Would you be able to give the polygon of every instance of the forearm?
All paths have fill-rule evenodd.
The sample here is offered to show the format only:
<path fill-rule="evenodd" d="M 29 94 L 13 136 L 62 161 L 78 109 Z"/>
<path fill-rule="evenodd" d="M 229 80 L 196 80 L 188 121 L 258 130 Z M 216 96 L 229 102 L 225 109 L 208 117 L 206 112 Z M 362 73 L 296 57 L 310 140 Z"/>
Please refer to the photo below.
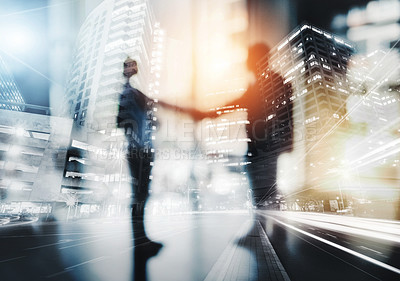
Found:
<path fill-rule="evenodd" d="M 158 104 L 163 107 L 169 110 L 171 110 L 182 113 L 190 115 L 193 119 L 198 120 L 204 119 L 207 118 L 217 118 L 221 113 L 218 111 L 211 110 L 209 111 L 201 111 L 194 108 L 177 106 L 163 101 L 158 100 L 157 103 Z"/>

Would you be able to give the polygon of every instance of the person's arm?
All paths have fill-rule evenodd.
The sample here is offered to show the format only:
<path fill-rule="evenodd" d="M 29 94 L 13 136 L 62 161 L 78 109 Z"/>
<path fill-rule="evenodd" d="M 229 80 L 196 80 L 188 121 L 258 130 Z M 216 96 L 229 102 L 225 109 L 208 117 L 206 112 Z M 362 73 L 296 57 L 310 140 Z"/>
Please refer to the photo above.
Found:
<path fill-rule="evenodd" d="M 190 115 L 191 117 L 197 121 L 206 118 L 206 117 L 203 112 L 200 111 L 194 108 L 184 107 L 179 106 L 168 103 L 163 101 L 157 100 L 157 103 L 154 99 L 147 96 L 141 92 L 140 92 L 144 97 L 148 106 L 151 104 L 157 104 L 169 110 L 175 111 L 186 114 Z"/>
<path fill-rule="evenodd" d="M 246 103 L 246 93 L 243 94 L 243 95 L 238 98 L 223 105 L 221 106 L 217 106 L 220 108 L 226 107 L 234 105 L 234 106 L 239 105 L 240 107 L 244 107 Z M 199 118 L 201 119 L 207 118 L 211 118 L 213 119 L 218 117 L 222 114 L 224 113 L 219 110 L 213 110 L 211 111 L 207 111 L 205 112 L 199 111 L 198 115 L 203 117 Z"/>
<path fill-rule="evenodd" d="M 202 119 L 206 118 L 206 117 L 203 112 L 200 111 L 194 108 L 191 108 L 187 107 L 187 108 L 174 105 L 167 103 L 163 101 L 158 101 L 158 104 L 167 109 L 190 115 L 193 119 L 197 121 Z"/>
<path fill-rule="evenodd" d="M 207 118 L 217 118 L 220 114 L 216 111 L 201 111 L 194 108 L 186 108 L 175 105 L 162 101 L 158 100 L 157 103 L 161 106 L 167 109 L 179 112 L 190 115 L 194 120 L 198 121 Z M 236 105 L 238 104 L 242 106 L 245 104 L 245 94 L 237 99 L 230 102 L 225 105 L 221 107 L 232 105 Z M 156 103 L 154 99 L 144 96 L 147 98 L 148 102 Z"/>

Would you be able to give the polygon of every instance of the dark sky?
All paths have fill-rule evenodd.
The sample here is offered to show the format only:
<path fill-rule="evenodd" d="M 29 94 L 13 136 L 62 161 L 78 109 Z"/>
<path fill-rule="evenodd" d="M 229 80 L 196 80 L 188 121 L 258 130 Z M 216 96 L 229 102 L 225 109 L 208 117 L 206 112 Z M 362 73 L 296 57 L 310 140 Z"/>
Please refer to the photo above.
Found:
<path fill-rule="evenodd" d="M 48 101 L 49 81 L 42 76 L 48 77 L 48 52 L 49 48 L 47 40 L 48 23 L 47 20 L 47 9 L 43 8 L 47 5 L 47 0 L 0 0 L 0 47 L 8 53 L 7 54 L 0 50 L 0 54 L 5 61 L 12 72 L 26 102 L 31 104 L 48 105 Z M 369 1 L 357 0 L 292 0 L 294 7 L 296 22 L 307 21 L 330 31 L 330 24 L 334 15 L 338 13 L 346 13 L 351 6 L 364 5 Z M 29 32 L 29 38 L 22 48 L 9 48 L 6 43 L 11 33 L 19 32 L 21 28 Z M 276 0 L 259 0 L 262 1 L 278 1 Z"/>
<path fill-rule="evenodd" d="M 296 6 L 297 14 L 297 20 L 298 24 L 305 21 L 318 26 L 326 30 L 330 30 L 330 24 L 333 18 L 337 14 L 346 14 L 348 10 L 352 7 L 357 6 L 364 6 L 371 1 L 361 0 L 293 0 Z"/>

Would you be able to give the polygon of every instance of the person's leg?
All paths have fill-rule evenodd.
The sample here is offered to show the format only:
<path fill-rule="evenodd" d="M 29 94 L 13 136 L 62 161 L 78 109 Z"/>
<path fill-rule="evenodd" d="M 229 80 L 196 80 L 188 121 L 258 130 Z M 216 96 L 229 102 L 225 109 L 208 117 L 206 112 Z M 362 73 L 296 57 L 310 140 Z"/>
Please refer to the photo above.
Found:
<path fill-rule="evenodd" d="M 143 214 L 141 206 L 144 203 L 140 202 L 146 199 L 140 195 L 140 176 L 141 159 L 139 154 L 139 150 L 137 148 L 130 144 L 128 148 L 127 159 L 131 175 L 132 197 L 131 209 L 132 211 L 132 219 L 138 219 L 143 218 Z"/>
<path fill-rule="evenodd" d="M 136 166 L 131 168 L 136 175 L 135 177 L 137 180 L 135 185 L 133 182 L 133 187 L 134 199 L 132 209 L 133 242 L 134 246 L 133 259 L 133 280 L 147 280 L 146 276 L 147 270 L 146 271 L 147 262 L 150 258 L 156 256 L 163 246 L 161 243 L 154 242 L 148 238 L 145 228 L 144 221 L 144 214 L 145 208 L 149 195 L 149 188 L 151 168 L 150 162 L 152 162 L 152 158 L 148 159 L 146 158 L 150 157 L 142 153 L 141 156 L 137 158 L 136 162 L 131 164 Z"/>
<path fill-rule="evenodd" d="M 134 226 L 134 236 L 136 243 L 141 244 L 151 242 L 148 238 L 145 230 L 144 221 L 145 208 L 147 201 L 149 197 L 149 189 L 151 169 L 152 167 L 150 164 L 153 160 L 152 156 L 147 153 L 139 153 L 139 163 L 136 163 L 136 167 L 135 171 L 136 175 L 137 183 L 134 187 L 134 198 L 132 211 L 132 215 Z"/>
<path fill-rule="evenodd" d="M 274 190 L 278 187 L 276 186 L 277 174 L 277 156 L 274 154 L 267 154 L 259 150 L 256 151 L 258 152 L 250 154 L 253 156 L 246 156 L 246 161 L 251 163 L 245 166 L 245 167 L 249 184 L 249 189 L 252 196 L 252 202 L 253 206 L 259 205 L 263 203 L 269 196 L 274 194 Z M 253 155 L 257 155 L 256 157 Z"/>

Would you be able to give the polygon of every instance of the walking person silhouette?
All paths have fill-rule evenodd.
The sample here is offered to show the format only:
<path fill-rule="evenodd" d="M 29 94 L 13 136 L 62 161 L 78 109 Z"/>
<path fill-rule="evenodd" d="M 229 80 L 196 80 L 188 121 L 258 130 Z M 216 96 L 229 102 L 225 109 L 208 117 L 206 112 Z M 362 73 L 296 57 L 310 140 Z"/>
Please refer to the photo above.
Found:
<path fill-rule="evenodd" d="M 290 100 L 292 93 L 291 83 L 285 83 L 281 75 L 272 71 L 268 65 L 270 48 L 265 43 L 258 43 L 248 47 L 247 68 L 257 79 L 257 63 L 263 62 L 263 68 L 268 70 L 265 77 L 273 81 L 274 88 L 268 90 L 275 93 L 273 97 L 269 97 L 268 103 L 260 91 L 260 85 L 257 81 L 249 85 L 245 93 L 238 98 L 220 107 L 233 105 L 247 109 L 248 119 L 249 123 L 246 126 L 247 137 L 251 140 L 248 143 L 248 150 L 245 156 L 247 164 L 246 167 L 253 204 L 258 206 L 276 191 L 277 169 L 277 160 L 280 154 L 284 152 L 290 152 L 292 149 L 293 136 L 292 115 L 292 101 Z M 281 106 L 286 110 L 285 114 L 278 114 L 271 120 L 267 120 L 267 116 L 277 111 L 277 101 L 285 106 Z M 216 118 L 221 114 L 216 111 L 201 112 L 203 118 Z"/>
<path fill-rule="evenodd" d="M 153 256 L 157 255 L 163 244 L 151 241 L 148 237 L 145 230 L 144 222 L 145 206 L 149 196 L 149 188 L 152 163 L 154 160 L 154 152 L 151 135 L 148 128 L 152 128 L 152 120 L 151 116 L 152 106 L 156 101 L 148 97 L 140 91 L 132 86 L 129 81 L 132 76 L 138 73 L 138 66 L 136 61 L 128 57 L 123 64 L 123 74 L 126 79 L 123 92 L 120 96 L 119 103 L 119 110 L 117 118 L 117 124 L 119 128 L 123 128 L 128 142 L 127 153 L 127 160 L 131 175 L 133 200 L 132 205 L 132 217 L 134 252 L 134 280 L 146 280 L 146 264 L 148 259 Z M 190 108 L 184 108 L 166 103 L 162 101 L 157 101 L 157 104 L 168 109 L 188 114 L 196 120 L 201 116 L 200 111 Z"/>

